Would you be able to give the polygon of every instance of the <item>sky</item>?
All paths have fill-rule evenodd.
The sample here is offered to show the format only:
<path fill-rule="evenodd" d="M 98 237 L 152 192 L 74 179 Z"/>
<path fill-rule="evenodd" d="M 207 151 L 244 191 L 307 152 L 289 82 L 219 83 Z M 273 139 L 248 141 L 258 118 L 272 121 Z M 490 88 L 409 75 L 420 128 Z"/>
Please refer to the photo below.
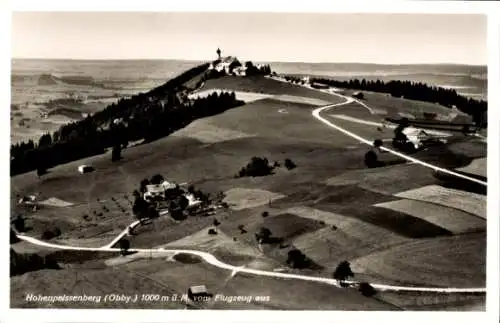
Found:
<path fill-rule="evenodd" d="M 17 58 L 117 59 L 172 59 L 205 60 L 214 58 L 218 46 L 224 54 L 237 56 L 242 59 L 258 61 L 332 62 L 347 62 L 393 64 L 444 63 L 482 65 L 487 65 L 487 21 L 484 15 L 442 14 L 367 14 L 327 13 L 323 14 L 305 13 L 235 13 L 111 12 L 13 12 L 12 17 L 12 57 Z"/>

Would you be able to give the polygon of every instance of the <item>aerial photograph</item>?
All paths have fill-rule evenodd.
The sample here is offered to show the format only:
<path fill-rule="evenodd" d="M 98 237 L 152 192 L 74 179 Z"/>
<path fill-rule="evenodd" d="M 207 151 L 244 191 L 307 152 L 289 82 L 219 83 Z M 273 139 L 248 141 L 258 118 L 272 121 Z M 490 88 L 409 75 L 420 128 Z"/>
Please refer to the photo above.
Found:
<path fill-rule="evenodd" d="M 10 309 L 73 309 L 332 310 L 339 311 L 486 311 L 487 75 L 487 16 L 482 14 L 190 12 L 85 12 L 13 11 L 11 25 L 10 184 Z"/>

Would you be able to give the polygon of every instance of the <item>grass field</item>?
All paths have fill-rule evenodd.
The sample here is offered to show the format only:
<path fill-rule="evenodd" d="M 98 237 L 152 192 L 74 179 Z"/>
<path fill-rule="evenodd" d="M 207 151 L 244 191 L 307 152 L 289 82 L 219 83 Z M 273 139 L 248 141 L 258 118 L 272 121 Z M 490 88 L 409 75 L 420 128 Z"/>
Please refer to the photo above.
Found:
<path fill-rule="evenodd" d="M 375 206 L 400 212 L 420 218 L 445 229 L 455 234 L 463 233 L 471 231 L 486 230 L 486 222 L 484 219 L 456 209 L 442 206 L 442 205 L 430 203 L 424 201 L 403 199 L 395 201 L 377 204 Z"/>
<path fill-rule="evenodd" d="M 486 178 L 487 176 L 487 160 L 484 156 L 484 158 L 479 158 L 475 159 L 468 165 L 464 167 L 459 168 L 456 170 L 461 171 L 470 174 L 481 176 Z"/>
<path fill-rule="evenodd" d="M 376 298 L 395 305 L 405 310 L 414 311 L 485 311 L 485 307 L 486 299 L 485 295 L 466 295 L 462 294 L 440 295 L 425 293 L 408 293 L 384 292 L 376 295 Z"/>
<path fill-rule="evenodd" d="M 424 281 L 430 286 L 480 287 L 485 285 L 485 279 L 486 269 L 485 265 L 486 241 L 484 233 L 473 233 L 449 237 L 439 237 L 421 240 L 409 243 L 353 260 L 351 264 L 354 272 L 362 273 L 370 277 L 372 281 L 389 282 L 396 284 L 419 285 Z"/>
<path fill-rule="evenodd" d="M 234 130 L 212 125 L 209 120 L 205 119 L 201 119 L 193 122 L 187 127 L 173 133 L 172 136 L 185 137 L 191 138 L 197 140 L 204 143 L 214 143 L 241 138 L 247 138 L 255 136 L 255 134 L 242 132 L 243 131 Z"/>
<path fill-rule="evenodd" d="M 225 196 L 224 201 L 234 210 L 239 210 L 247 208 L 251 208 L 264 205 L 270 203 L 274 200 L 284 197 L 283 195 L 267 191 L 254 189 L 235 188 L 225 192 Z"/>
<path fill-rule="evenodd" d="M 486 217 L 486 196 L 478 194 L 451 189 L 435 185 L 431 185 L 420 188 L 399 193 L 395 195 L 399 197 L 417 200 L 424 201 L 441 205 L 452 208 L 458 209 L 473 215 L 484 218 Z"/>
<path fill-rule="evenodd" d="M 437 183 L 437 181 L 433 176 L 432 171 L 415 164 L 405 164 L 393 165 L 386 167 L 371 169 L 363 169 L 346 172 L 339 175 L 329 178 L 324 182 L 329 185 L 357 184 L 364 189 L 387 195 L 392 195 L 413 188 Z"/>
<path fill-rule="evenodd" d="M 364 97 L 362 101 L 369 106 L 373 106 L 379 109 L 387 110 L 387 117 L 401 118 L 403 116 L 399 113 L 404 113 L 412 115 L 419 119 L 423 119 L 423 113 L 434 113 L 443 116 L 449 116 L 452 110 L 443 106 L 426 102 L 393 97 L 388 94 L 363 91 Z M 349 95 L 357 91 L 345 91 L 344 94 Z"/>
<path fill-rule="evenodd" d="M 318 99 L 333 103 L 338 103 L 344 101 L 343 99 L 324 93 L 304 88 L 300 86 L 282 82 L 260 76 L 245 77 L 227 76 L 222 78 L 212 79 L 207 81 L 203 88 L 204 90 L 211 89 L 230 89 L 234 91 L 261 93 L 273 95 L 287 95 Z"/>

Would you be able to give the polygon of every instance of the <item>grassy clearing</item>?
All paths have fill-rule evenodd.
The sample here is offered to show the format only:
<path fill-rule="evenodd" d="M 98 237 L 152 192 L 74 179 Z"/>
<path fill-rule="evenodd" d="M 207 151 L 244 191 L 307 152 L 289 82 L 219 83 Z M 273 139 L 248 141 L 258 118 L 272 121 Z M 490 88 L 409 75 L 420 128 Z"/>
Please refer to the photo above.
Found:
<path fill-rule="evenodd" d="M 443 228 L 455 234 L 463 233 L 472 231 L 485 230 L 486 228 L 486 221 L 483 219 L 465 212 L 455 209 L 436 204 L 428 203 L 423 201 L 402 199 L 402 200 L 388 202 L 377 204 L 375 206 L 388 209 L 395 211 L 404 213 L 427 221 Z"/>
<path fill-rule="evenodd" d="M 469 174 L 481 176 L 486 178 L 487 176 L 487 159 L 485 158 L 477 158 L 479 159 L 474 159 L 469 165 L 456 169 L 456 170 L 464 172 Z"/>
<path fill-rule="evenodd" d="M 287 95 L 318 99 L 333 103 L 338 103 L 343 101 L 343 99 L 321 92 L 308 89 L 300 86 L 282 82 L 260 76 L 242 77 L 227 76 L 221 78 L 208 80 L 203 89 L 229 89 L 233 91 L 239 91 L 259 93 L 274 95 Z"/>
<path fill-rule="evenodd" d="M 460 210 L 479 217 L 486 218 L 486 196 L 479 194 L 446 188 L 436 185 L 430 185 L 424 187 L 402 192 L 394 195 L 398 197 L 422 201 L 433 203 Z"/>
<path fill-rule="evenodd" d="M 225 285 L 220 292 L 226 295 L 240 295 L 269 296 L 269 302 L 264 302 L 261 304 L 256 304 L 268 309 L 311 310 L 394 310 L 395 308 L 391 306 L 373 299 L 363 297 L 358 291 L 340 289 L 326 285 L 316 283 L 259 277 L 253 277 L 242 274 L 238 274 Z M 230 309 L 246 308 L 244 304 L 239 303 L 233 304 L 215 303 L 212 309 L 232 308 Z M 289 288 L 291 283 L 294 288 Z"/>
<path fill-rule="evenodd" d="M 256 248 L 250 246 L 239 241 L 235 241 L 221 230 L 217 230 L 217 235 L 208 235 L 208 227 L 193 234 L 167 244 L 161 247 L 169 249 L 172 248 L 184 249 L 184 248 L 200 250 L 212 253 L 218 251 L 218 252 L 245 256 L 256 257 L 260 256 L 261 252 Z"/>
<path fill-rule="evenodd" d="M 326 109 L 324 114 L 340 114 L 347 115 L 352 117 L 359 118 L 369 121 L 374 122 L 380 122 L 384 121 L 386 117 L 386 113 L 373 114 L 370 110 L 355 102 L 351 102 L 343 105 L 333 107 L 329 109 Z"/>
<path fill-rule="evenodd" d="M 138 309 L 147 308 L 153 309 L 176 308 L 183 308 L 181 304 L 170 302 L 140 302 L 135 303 L 111 302 L 103 302 L 104 295 L 112 293 L 130 295 L 139 294 L 155 294 L 168 295 L 178 292 L 167 285 L 159 283 L 140 273 L 136 273 L 125 268 L 113 267 L 109 268 L 91 269 L 83 270 L 79 268 L 73 269 L 58 270 L 56 280 L 53 271 L 47 270 L 28 273 L 18 277 L 11 278 L 11 308 L 73 308 L 77 309 L 96 308 L 134 308 Z M 86 295 L 101 296 L 100 303 L 90 302 L 57 302 L 53 303 L 31 302 L 25 301 L 26 293 L 32 293 L 36 295 Z"/>
<path fill-rule="evenodd" d="M 417 118 L 423 118 L 423 112 L 431 113 L 435 113 L 439 115 L 448 116 L 452 111 L 451 109 L 435 104 L 419 101 L 393 97 L 388 94 L 363 91 L 365 98 L 363 102 L 369 106 L 375 107 L 378 109 L 383 109 L 388 112 L 387 117 L 402 117 L 398 114 L 401 112 L 413 115 Z M 353 93 L 357 91 L 346 91 L 346 93 Z"/>
<path fill-rule="evenodd" d="M 416 311 L 485 311 L 486 298 L 485 295 L 457 294 L 443 294 L 421 293 L 408 293 L 384 292 L 377 295 L 376 298 L 398 306 L 405 310 Z"/>
<path fill-rule="evenodd" d="M 353 260 L 351 264 L 354 272 L 368 275 L 374 281 L 404 285 L 414 285 L 466 287 L 485 287 L 486 238 L 484 233 L 472 233 L 464 235 L 419 240 Z"/>
<path fill-rule="evenodd" d="M 313 107 L 308 105 L 286 102 L 282 102 L 272 99 L 265 99 L 248 104 L 240 108 L 230 110 L 214 119 L 214 125 L 248 133 L 258 134 L 260 137 L 271 138 L 285 142 L 302 142 L 328 144 L 338 147 L 357 142 L 352 139 L 339 133 L 314 119 L 311 115 Z M 280 113 L 285 109 L 287 113 Z"/>
<path fill-rule="evenodd" d="M 354 133 L 372 142 L 376 139 L 382 139 L 380 140 L 388 139 L 392 139 L 394 136 L 392 129 L 384 128 L 376 126 L 355 122 L 348 120 L 343 119 L 336 116 L 337 114 L 333 115 L 329 114 L 331 115 L 327 115 L 327 119 L 334 124 L 345 129 Z M 338 130 L 332 129 L 333 132 Z"/>
<path fill-rule="evenodd" d="M 49 206 L 60 207 L 64 207 L 71 206 L 74 204 L 54 197 L 52 197 L 40 202 L 38 203 L 40 204 Z"/>
<path fill-rule="evenodd" d="M 293 244 L 318 263 L 328 268 L 333 268 L 342 260 L 359 257 L 363 255 L 367 255 L 377 250 L 383 249 L 393 245 L 402 243 L 410 240 L 391 231 L 359 220 L 334 213 L 306 207 L 294 207 L 287 210 L 287 212 L 306 218 L 322 221 L 328 225 L 324 228 L 311 232 L 302 235 L 293 240 Z"/>
<path fill-rule="evenodd" d="M 35 213 L 30 213 L 26 214 L 26 225 L 29 229 L 25 234 L 39 238 L 44 231 L 56 228 L 61 229 L 61 235 L 54 240 L 56 243 L 71 244 L 82 246 L 100 247 L 108 243 L 134 219 L 130 214 L 130 204 L 124 197 L 115 195 L 112 200 L 89 201 L 89 203 L 71 206 L 62 208 L 58 207 L 44 207 Z"/>
<path fill-rule="evenodd" d="M 128 270 L 139 273 L 149 278 L 158 284 L 164 284 L 184 294 L 189 286 L 202 284 L 207 286 L 208 291 L 214 294 L 254 296 L 269 296 L 269 301 L 253 301 L 249 303 L 214 301 L 202 304 L 199 308 L 214 309 L 344 309 L 364 309 L 368 310 L 381 309 L 391 309 L 392 307 L 374 300 L 366 299 L 355 290 L 344 290 L 320 284 L 297 281 L 293 281 L 294 288 L 289 288 L 291 281 L 279 279 L 260 277 L 244 274 L 231 275 L 231 272 L 216 268 L 202 262 L 189 265 L 189 275 L 186 275 L 186 265 L 178 263 L 162 263 L 159 259 L 150 261 L 142 260 L 124 265 Z"/>
<path fill-rule="evenodd" d="M 272 233 L 272 237 L 283 238 L 286 242 L 309 232 L 313 232 L 326 226 L 315 220 L 302 217 L 292 214 L 279 212 L 279 213 L 262 219 L 264 220 L 257 226 L 251 225 L 246 227 L 250 233 L 257 232 L 262 227 L 268 228 Z"/>
<path fill-rule="evenodd" d="M 225 196 L 224 201 L 234 210 L 240 210 L 248 208 L 253 208 L 259 206 L 265 205 L 273 201 L 284 197 L 284 195 L 263 190 L 253 189 L 238 188 L 234 188 L 225 192 Z"/>
<path fill-rule="evenodd" d="M 209 120 L 205 119 L 201 119 L 193 122 L 186 127 L 172 134 L 172 136 L 175 136 L 192 138 L 204 143 L 214 143 L 242 138 L 246 138 L 256 136 L 253 134 L 211 125 Z"/>
<path fill-rule="evenodd" d="M 324 106 L 332 103 L 330 102 L 332 101 L 327 101 L 319 99 L 303 97 L 291 95 L 278 95 L 273 97 L 273 99 L 284 102 L 297 103 L 301 104 L 305 104 L 313 106 Z"/>
<path fill-rule="evenodd" d="M 272 95 L 268 94 L 251 92 L 239 91 L 235 91 L 231 89 L 220 89 L 212 88 L 210 89 L 202 90 L 192 94 L 189 97 L 193 99 L 204 97 L 206 97 L 211 94 L 215 92 L 220 94 L 222 92 L 234 92 L 237 99 L 246 102 L 250 102 L 272 97 Z"/>
<path fill-rule="evenodd" d="M 392 195 L 407 190 L 424 186 L 425 185 L 433 184 L 437 182 L 431 171 L 416 164 L 399 164 L 386 167 L 371 169 L 363 169 L 346 172 L 339 175 L 329 178 L 324 182 L 328 185 L 339 186 L 346 184 L 357 184 L 364 189 L 387 195 Z"/>
<path fill-rule="evenodd" d="M 372 206 L 373 204 L 391 201 L 393 197 L 385 195 L 361 188 L 355 185 L 338 186 L 314 185 L 309 183 L 302 185 L 298 184 L 293 187 L 293 193 L 287 194 L 287 197 L 275 202 L 278 205 L 310 206 L 322 210 L 341 214 L 345 216 L 354 218 L 391 231 L 402 236 L 414 238 L 425 237 L 431 237 L 444 234 L 450 234 L 450 232 L 428 222 L 399 212 L 377 208 Z"/>

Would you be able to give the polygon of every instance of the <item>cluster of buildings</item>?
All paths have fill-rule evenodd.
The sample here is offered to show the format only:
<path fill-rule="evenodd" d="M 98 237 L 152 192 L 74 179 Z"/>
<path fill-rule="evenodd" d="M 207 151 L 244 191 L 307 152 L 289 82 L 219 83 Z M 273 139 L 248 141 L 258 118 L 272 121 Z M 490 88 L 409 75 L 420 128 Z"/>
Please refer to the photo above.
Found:
<path fill-rule="evenodd" d="M 261 70 L 266 66 L 263 64 L 256 64 L 254 67 L 251 62 L 247 62 L 243 65 L 235 56 L 229 56 L 225 57 L 221 57 L 215 61 L 210 64 L 208 70 L 216 71 L 220 73 L 222 72 L 226 74 L 226 75 L 245 76 L 248 74 L 249 64 L 250 64 L 257 70 Z"/>
<path fill-rule="evenodd" d="M 187 209 L 192 209 L 197 207 L 201 205 L 202 201 L 196 198 L 193 193 L 187 192 L 183 192 L 180 188 L 178 184 L 164 180 L 161 184 L 150 184 L 145 186 L 146 191 L 143 195 L 143 199 L 147 201 L 164 200 L 162 201 L 177 197 L 181 194 L 185 196 L 188 202 L 188 206 Z"/>

